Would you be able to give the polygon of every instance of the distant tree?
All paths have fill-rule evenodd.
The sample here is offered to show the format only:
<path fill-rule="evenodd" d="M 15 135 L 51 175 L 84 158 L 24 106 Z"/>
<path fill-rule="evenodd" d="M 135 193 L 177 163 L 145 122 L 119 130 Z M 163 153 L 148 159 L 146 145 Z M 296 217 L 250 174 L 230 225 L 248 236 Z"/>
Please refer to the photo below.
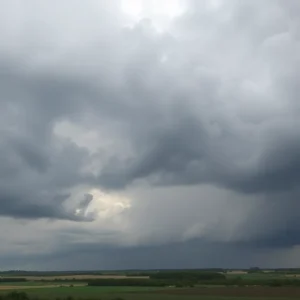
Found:
<path fill-rule="evenodd" d="M 248 273 L 258 273 L 262 272 L 260 268 L 258 267 L 251 267 L 248 271 Z"/>

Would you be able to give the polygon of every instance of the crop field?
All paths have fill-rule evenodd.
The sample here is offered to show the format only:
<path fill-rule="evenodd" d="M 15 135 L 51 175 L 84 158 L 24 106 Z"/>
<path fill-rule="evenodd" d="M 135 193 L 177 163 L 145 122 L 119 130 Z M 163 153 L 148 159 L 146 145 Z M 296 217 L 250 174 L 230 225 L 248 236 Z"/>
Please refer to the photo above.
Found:
<path fill-rule="evenodd" d="M 13 288 L 20 287 L 35 287 L 46 286 L 44 287 L 56 286 L 60 287 L 61 286 L 71 286 L 69 285 L 78 286 L 85 286 L 88 284 L 87 283 L 83 281 L 82 282 L 76 281 L 74 284 L 74 281 L 69 281 L 71 282 L 65 281 L 64 281 L 61 283 L 59 283 L 55 281 L 27 281 L 23 282 L 9 282 L 11 283 L 4 282 L 0 282 L 0 289 L 5 286 L 8 286 Z"/>
<path fill-rule="evenodd" d="M 138 287 L 107 287 L 69 286 L 35 285 L 21 286 L 4 286 L 0 287 L 0 295 L 12 290 L 21 292 L 24 291 L 30 298 L 49 299 L 65 298 L 70 297 L 77 299 L 97 299 L 110 300 L 120 298 L 126 300 L 156 300 L 183 300 L 188 299 L 192 300 L 196 299 L 209 300 L 226 300 L 237 299 L 245 300 L 274 299 L 283 300 L 300 299 L 300 288 L 292 287 L 281 287 L 277 288 L 267 287 L 214 287 L 206 288 L 202 287 L 188 288 L 160 288 Z"/>
<path fill-rule="evenodd" d="M 14 290 L 41 289 L 52 288 L 50 289 L 57 288 L 67 288 L 72 286 L 73 287 L 81 287 L 86 286 L 86 283 L 66 284 L 59 285 L 57 284 L 52 283 L 46 284 L 30 284 L 30 282 L 27 283 L 29 284 L 21 283 L 17 284 L 17 283 L 6 285 L 8 284 L 1 284 L 0 287 L 0 291 L 5 290 Z"/>
<path fill-rule="evenodd" d="M 136 296 L 139 295 L 138 299 L 144 298 L 145 294 L 149 294 L 154 300 L 160 297 L 151 293 L 154 291 L 157 291 L 157 288 L 141 287 L 99 287 L 77 286 L 72 287 L 42 286 L 30 286 L 29 288 L 22 286 L 24 287 L 15 287 L 9 290 L 13 291 L 25 292 L 31 298 L 47 299 L 51 299 L 71 297 L 78 299 L 103 299 L 103 297 L 109 299 L 121 297 L 125 299 L 125 295 L 131 299 L 132 295 L 137 300 Z M 5 294 L 9 291 L 6 289 L 0 290 L 0 294 Z"/>
<path fill-rule="evenodd" d="M 47 276 L 22 276 L 22 278 L 24 278 L 28 281 L 39 281 L 43 280 L 44 281 L 65 280 L 78 280 L 97 279 L 129 279 L 127 278 L 134 279 L 149 279 L 149 276 L 137 276 L 117 275 L 108 275 L 110 274 L 104 275 L 85 274 L 83 275 L 67 275 Z M 11 278 L 15 278 L 12 276 L 6 276 L 4 277 L 8 279 Z"/>
<path fill-rule="evenodd" d="M 300 280 L 300 274 L 279 274 L 268 272 L 257 273 L 235 272 L 229 272 L 225 274 L 228 279 L 233 278 L 237 278 L 237 277 L 248 280 L 261 280 L 280 279 L 296 279 Z"/>
<path fill-rule="evenodd" d="M 209 300 L 269 300 L 273 299 L 280 300 L 285 300 L 300 299 L 300 279 L 299 274 L 290 274 L 282 272 L 261 272 L 255 273 L 240 271 L 206 273 L 202 271 L 190 271 L 170 271 L 154 272 L 147 277 L 147 272 L 136 273 L 102 274 L 62 274 L 40 275 L 14 276 L 8 275 L 0 277 L 4 281 L 0 283 L 0 298 L 10 300 L 28 300 L 32 299 L 41 300 L 50 300 L 54 299 L 69 300 L 75 299 L 76 300 L 112 300 L 116 299 L 131 300 L 192 300 L 196 299 Z M 26 293 L 26 298 L 3 298 L 3 296 L 14 292 L 21 293 Z M 155 284 L 165 280 L 168 284 L 170 280 L 175 283 L 171 285 L 155 286 L 144 286 L 149 283 Z M 282 284 L 274 286 L 274 282 L 279 282 Z M 190 283 L 194 280 L 194 284 Z"/>
<path fill-rule="evenodd" d="M 235 270 L 231 270 L 233 271 L 228 271 L 227 274 L 230 275 L 242 275 L 247 274 L 247 271 Z"/>
<path fill-rule="evenodd" d="M 259 297 L 270 298 L 286 298 L 288 299 L 293 298 L 300 299 L 300 288 L 296 287 L 282 287 L 278 288 L 270 287 L 213 287 L 209 288 L 173 289 L 167 289 L 158 291 L 157 294 L 170 294 L 175 295 L 204 296 L 221 297 L 242 297 L 242 298 L 246 297 L 255 298 Z"/>
<path fill-rule="evenodd" d="M 233 299 L 250 300 L 257 300 L 261 299 L 268 300 L 272 299 L 283 300 L 300 299 L 300 289 L 290 288 L 210 288 L 180 289 L 173 290 L 135 287 L 93 287 L 55 288 L 44 287 L 46 288 L 40 288 L 25 290 L 28 296 L 33 299 L 37 297 L 40 299 L 53 299 L 71 297 L 75 299 L 95 299 L 110 300 L 114 299 L 135 300 L 176 300 L 183 300 L 187 299 L 194 300 L 198 299 L 207 300 L 229 300 Z"/>

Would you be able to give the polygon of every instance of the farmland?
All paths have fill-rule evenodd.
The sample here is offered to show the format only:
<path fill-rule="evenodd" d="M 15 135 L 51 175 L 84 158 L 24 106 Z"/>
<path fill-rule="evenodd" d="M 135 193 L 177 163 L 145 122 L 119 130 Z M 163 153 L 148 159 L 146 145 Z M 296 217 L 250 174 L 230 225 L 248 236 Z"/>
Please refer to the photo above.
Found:
<path fill-rule="evenodd" d="M 78 280 L 76 281 L 95 279 L 126 279 L 130 277 L 124 275 L 64 275 L 60 276 L 27 276 L 21 277 L 27 280 L 26 281 L 71 281 Z M 147 279 L 150 277 L 148 276 L 131 276 L 130 278 L 135 279 Z M 8 278 L 14 278 L 12 277 L 5 277 Z"/>
<path fill-rule="evenodd" d="M 168 271 L 141 271 L 131 272 L 127 271 L 94 273 L 89 274 L 65 273 L 52 274 L 48 273 L 41 274 L 16 272 L 1 274 L 0 279 L 0 299 L 28 300 L 33 299 L 62 299 L 96 299 L 110 300 L 114 299 L 135 300 L 144 299 L 174 300 L 196 299 L 209 300 L 220 300 L 241 299 L 245 300 L 256 299 L 300 299 L 300 273 L 287 271 L 269 271 L 249 272 L 242 270 L 218 271 L 184 270 Z"/>
<path fill-rule="evenodd" d="M 221 300 L 240 299 L 244 300 L 273 299 L 283 300 L 300 299 L 300 290 L 292 288 L 224 288 L 207 288 L 173 289 L 157 289 L 125 287 L 100 287 L 96 288 L 86 287 L 75 287 L 73 288 L 54 288 L 34 289 L 26 290 L 26 295 L 31 299 L 70 299 L 71 296 L 74 299 L 94 299 L 111 300 L 115 299 L 134 300 L 156 300 L 171 300 L 175 299 L 180 300 L 184 300 L 188 299 L 192 300 L 196 299 L 209 300 Z"/>

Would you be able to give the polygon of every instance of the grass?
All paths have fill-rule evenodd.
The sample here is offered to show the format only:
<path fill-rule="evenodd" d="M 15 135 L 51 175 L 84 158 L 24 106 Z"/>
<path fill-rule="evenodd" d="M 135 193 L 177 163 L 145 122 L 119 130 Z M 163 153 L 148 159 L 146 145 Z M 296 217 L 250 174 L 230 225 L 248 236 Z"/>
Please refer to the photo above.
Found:
<path fill-rule="evenodd" d="M 48 300 L 53 300 L 59 298 L 73 297 L 76 300 L 97 300 L 111 300 L 115 299 L 134 300 L 215 300 L 283 300 L 300 299 L 287 296 L 292 294 L 283 292 L 279 295 L 285 297 L 264 297 L 264 292 L 257 294 L 255 298 L 252 293 L 248 293 L 234 297 L 232 293 L 222 296 L 229 289 L 233 287 L 202 285 L 191 290 L 194 291 L 198 288 L 205 287 L 209 290 L 219 288 L 223 291 L 216 293 L 205 293 L 202 295 L 184 293 L 180 293 L 181 289 L 177 289 L 179 293 L 158 293 L 154 291 L 169 289 L 167 288 L 149 287 L 107 286 L 76 286 L 76 284 L 86 284 L 82 275 L 80 282 L 71 282 L 68 280 L 62 282 L 58 281 L 52 281 L 50 277 L 42 277 L 42 279 L 47 279 L 50 281 L 34 281 L 6 283 L 0 283 L 0 294 L 6 294 L 15 291 L 20 291 L 24 292 L 32 299 L 36 298 Z M 227 278 L 235 278 L 240 277 L 246 280 L 255 280 L 288 279 L 284 274 L 264 273 L 252 273 L 248 274 L 226 274 Z M 11 290 L 1 290 L 1 286 L 10 286 L 16 288 Z M 281 288 L 277 288 L 275 296 L 280 292 Z M 76 275 L 70 275 L 71 278 L 76 277 Z M 267 286 L 266 289 L 274 289 Z M 84 275 L 89 277 L 91 275 Z M 62 288 L 58 286 L 63 285 Z M 29 277 L 32 279 L 35 277 Z M 75 285 L 72 287 L 69 285 Z"/>
<path fill-rule="evenodd" d="M 226 297 L 222 296 L 190 295 L 181 294 L 183 295 L 152 293 L 162 288 L 136 287 L 90 287 L 84 286 L 82 287 L 52 287 L 24 289 L 18 289 L 18 291 L 25 291 L 31 298 L 48 299 L 65 298 L 70 296 L 76 299 L 86 299 L 93 300 L 91 299 L 111 300 L 120 298 L 126 300 L 195 300 L 199 299 L 204 300 L 275 300 L 290 300 L 296 298 L 283 297 L 285 298 L 263 297 L 234 297 L 230 296 Z M 1 291 L 1 294 L 6 294 L 10 291 Z"/>
<path fill-rule="evenodd" d="M 133 291 L 132 289 L 127 289 L 123 287 L 123 291 L 119 288 L 104 288 L 100 287 L 93 291 L 74 289 L 72 293 L 63 293 L 55 291 L 48 292 L 40 289 L 38 293 L 33 293 L 32 289 L 29 294 L 27 289 L 26 293 L 30 296 L 31 300 L 38 296 L 39 299 L 50 300 L 60 298 L 65 298 L 70 296 L 77 300 L 91 300 L 95 299 L 100 300 L 114 300 L 118 299 L 127 300 L 295 300 L 295 298 L 291 298 L 285 297 L 286 298 L 254 297 L 234 297 L 212 296 L 179 295 L 158 294 L 147 291 L 141 291 L 141 289 Z"/>
<path fill-rule="evenodd" d="M 66 297 L 71 296 L 78 299 L 78 298 L 93 299 L 101 297 L 105 294 L 119 294 L 147 292 L 157 290 L 157 288 L 141 287 L 105 287 L 107 286 L 99 287 L 93 287 L 82 286 L 78 287 L 50 287 L 25 289 L 17 289 L 15 290 L 25 292 L 31 297 L 51 298 L 53 299 L 61 297 Z M 11 291 L 5 290 L 0 291 L 1 294 L 6 294 Z"/>
<path fill-rule="evenodd" d="M 289 275 L 272 273 L 256 273 L 236 274 L 232 274 L 228 273 L 230 274 L 226 274 L 226 277 L 230 279 L 231 278 L 235 278 L 239 277 L 243 279 L 245 279 L 252 280 L 250 279 L 257 280 L 261 280 L 280 279 L 300 279 L 300 278 L 296 276 L 296 277 Z"/>
<path fill-rule="evenodd" d="M 71 282 L 65 281 L 61 282 L 53 281 L 29 281 L 25 282 L 0 282 L 0 289 L 2 285 L 3 286 L 38 286 L 57 285 L 85 285 L 88 283 L 84 282 Z"/>

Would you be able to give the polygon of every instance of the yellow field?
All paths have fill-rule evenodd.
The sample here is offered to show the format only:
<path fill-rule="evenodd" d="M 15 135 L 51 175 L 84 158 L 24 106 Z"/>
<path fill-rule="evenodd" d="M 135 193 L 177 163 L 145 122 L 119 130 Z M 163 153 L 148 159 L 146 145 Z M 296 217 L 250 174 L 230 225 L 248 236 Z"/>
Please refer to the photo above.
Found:
<path fill-rule="evenodd" d="M 227 274 L 232 275 L 247 274 L 247 272 L 245 271 L 238 270 L 234 270 L 232 271 L 228 271 Z"/>

